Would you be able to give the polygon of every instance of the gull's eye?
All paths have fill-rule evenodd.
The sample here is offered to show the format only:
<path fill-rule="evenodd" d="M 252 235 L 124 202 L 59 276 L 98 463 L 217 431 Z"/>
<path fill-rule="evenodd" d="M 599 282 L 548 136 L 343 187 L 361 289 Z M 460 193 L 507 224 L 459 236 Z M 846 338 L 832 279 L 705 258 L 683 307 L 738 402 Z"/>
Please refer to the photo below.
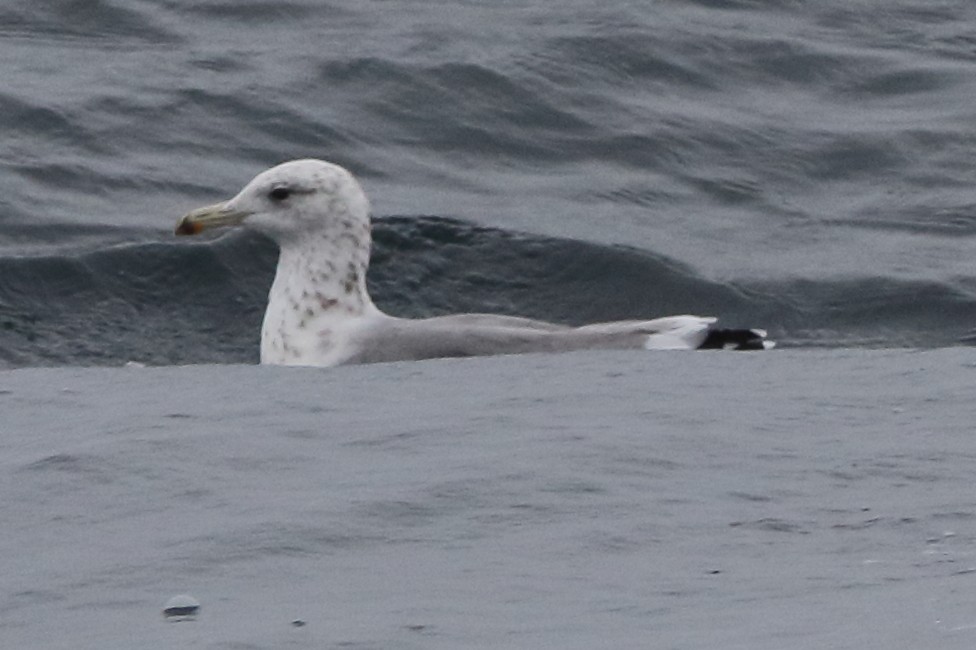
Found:
<path fill-rule="evenodd" d="M 292 193 L 290 189 L 286 187 L 282 186 L 278 186 L 271 189 L 269 193 L 268 192 L 268 197 L 274 201 L 279 202 L 286 200 Z"/>

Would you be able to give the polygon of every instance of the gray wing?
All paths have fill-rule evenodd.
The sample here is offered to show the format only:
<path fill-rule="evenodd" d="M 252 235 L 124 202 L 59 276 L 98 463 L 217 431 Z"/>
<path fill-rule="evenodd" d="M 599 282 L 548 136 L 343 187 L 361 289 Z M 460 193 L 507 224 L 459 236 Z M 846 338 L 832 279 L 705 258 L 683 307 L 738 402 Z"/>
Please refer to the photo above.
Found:
<path fill-rule="evenodd" d="M 366 363 L 436 358 L 480 356 L 537 352 L 559 352 L 588 349 L 696 348 L 703 340 L 712 319 L 684 316 L 645 321 L 614 322 L 574 328 L 514 317 L 468 314 L 462 315 L 413 320 L 384 316 L 375 320 L 358 332 L 350 342 L 350 355 L 344 363 Z"/>
<path fill-rule="evenodd" d="M 432 327 L 453 327 L 457 326 L 468 327 L 512 327 L 551 331 L 570 330 L 570 326 L 557 324 L 539 320 L 522 317 L 492 314 L 471 313 L 442 316 L 418 320 L 411 322 L 422 323 Z"/>

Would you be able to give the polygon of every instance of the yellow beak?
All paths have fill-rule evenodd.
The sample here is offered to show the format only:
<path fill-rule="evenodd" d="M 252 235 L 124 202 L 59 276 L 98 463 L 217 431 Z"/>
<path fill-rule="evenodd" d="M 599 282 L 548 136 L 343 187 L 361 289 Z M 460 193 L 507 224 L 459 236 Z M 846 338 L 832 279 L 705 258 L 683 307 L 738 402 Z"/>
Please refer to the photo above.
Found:
<path fill-rule="evenodd" d="M 175 235 L 195 235 L 207 229 L 239 225 L 250 213 L 233 210 L 228 208 L 226 202 L 216 204 L 195 209 L 183 216 L 178 223 L 175 230 Z"/>

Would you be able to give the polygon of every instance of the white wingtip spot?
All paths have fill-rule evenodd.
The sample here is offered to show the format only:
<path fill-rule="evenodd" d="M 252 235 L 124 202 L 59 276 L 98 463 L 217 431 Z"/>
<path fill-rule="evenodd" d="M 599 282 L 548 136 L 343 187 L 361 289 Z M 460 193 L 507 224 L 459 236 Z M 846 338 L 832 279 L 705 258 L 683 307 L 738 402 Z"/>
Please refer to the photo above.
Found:
<path fill-rule="evenodd" d="M 707 337 L 708 331 L 708 326 L 717 320 L 713 317 L 679 316 L 663 319 L 670 321 L 671 328 L 658 333 L 649 335 L 643 347 L 648 350 L 678 350 L 697 349 Z"/>

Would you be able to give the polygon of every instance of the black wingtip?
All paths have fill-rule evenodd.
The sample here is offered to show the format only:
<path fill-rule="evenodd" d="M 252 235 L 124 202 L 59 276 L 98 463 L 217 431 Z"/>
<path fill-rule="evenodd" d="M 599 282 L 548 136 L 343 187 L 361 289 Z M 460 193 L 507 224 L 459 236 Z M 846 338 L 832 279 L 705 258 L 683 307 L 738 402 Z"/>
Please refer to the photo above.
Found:
<path fill-rule="evenodd" d="M 705 340 L 698 348 L 703 350 L 712 349 L 751 351 L 765 350 L 774 347 L 774 343 L 766 339 L 766 331 L 757 329 L 742 329 L 714 328 L 709 330 Z"/>

